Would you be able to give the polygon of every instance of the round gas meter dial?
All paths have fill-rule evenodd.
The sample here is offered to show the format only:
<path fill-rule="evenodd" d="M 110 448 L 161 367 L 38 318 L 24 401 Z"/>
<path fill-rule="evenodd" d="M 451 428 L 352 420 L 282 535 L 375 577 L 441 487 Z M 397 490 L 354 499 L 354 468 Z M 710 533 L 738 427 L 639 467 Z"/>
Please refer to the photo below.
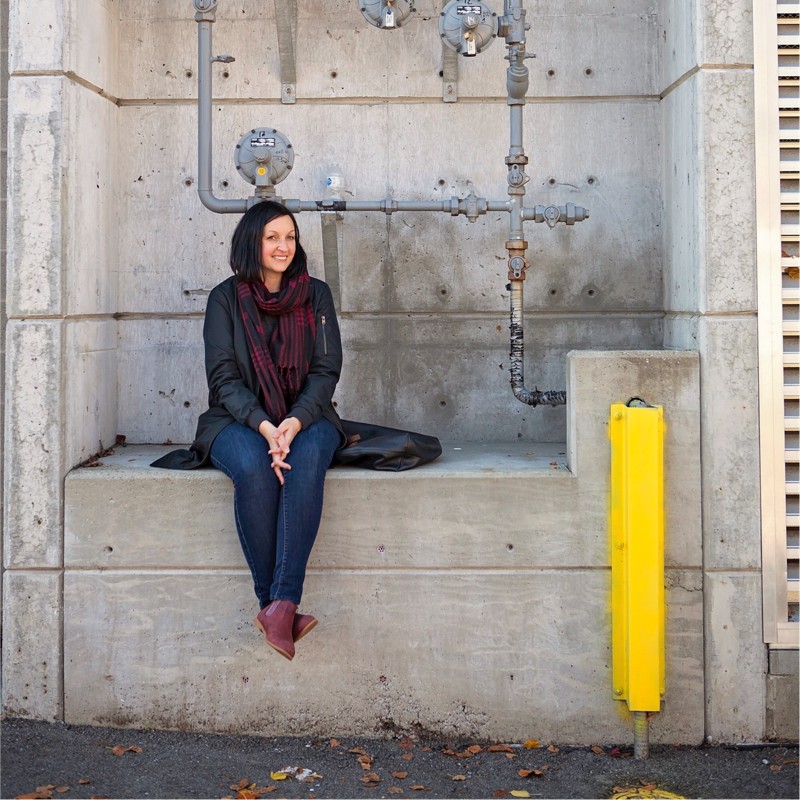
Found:
<path fill-rule="evenodd" d="M 369 23 L 381 29 L 391 29 L 401 27 L 411 16 L 416 10 L 413 4 L 413 0 L 360 0 L 359 4 L 362 14 Z"/>
<path fill-rule="evenodd" d="M 491 44 L 498 32 L 499 23 L 497 16 L 487 4 L 481 2 L 475 3 L 466 3 L 459 0 L 450 0 L 441 13 L 439 23 L 439 31 L 443 41 L 449 48 L 465 56 L 475 56 Z"/>
<path fill-rule="evenodd" d="M 293 167 L 294 153 L 291 144 L 283 134 L 275 129 L 265 127 L 253 129 L 242 137 L 236 146 L 234 157 L 236 167 L 243 179 L 258 186 L 267 186 L 277 184 L 285 178 Z"/>

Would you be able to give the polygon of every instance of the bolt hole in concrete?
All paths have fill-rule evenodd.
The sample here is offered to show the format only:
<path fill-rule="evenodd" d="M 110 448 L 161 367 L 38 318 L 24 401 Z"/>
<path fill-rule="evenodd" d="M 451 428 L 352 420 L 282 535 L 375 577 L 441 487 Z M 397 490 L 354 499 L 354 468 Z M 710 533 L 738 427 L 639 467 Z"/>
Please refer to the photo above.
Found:
<path fill-rule="evenodd" d="M 585 290 L 586 295 L 590 298 L 591 298 L 595 297 L 596 293 L 597 293 L 595 288 L 590 287 Z"/>
<path fill-rule="evenodd" d="M 385 546 L 386 545 L 380 544 L 382 545 L 378 545 L 377 550 L 378 553 L 384 553 L 386 549 Z"/>
<path fill-rule="evenodd" d="M 191 406 L 191 402 L 189 401 L 184 401 L 183 405 L 185 409 L 186 408 L 190 408 Z"/>
<path fill-rule="evenodd" d="M 508 543 L 506 546 L 506 548 L 508 552 L 512 552 L 514 550 L 514 546 L 512 543 Z"/>
<path fill-rule="evenodd" d="M 193 73 L 192 70 L 186 70 L 185 75 L 187 78 L 191 78 L 193 77 Z"/>
<path fill-rule="evenodd" d="M 587 67 L 584 71 L 586 76 L 592 76 L 593 74 L 593 69 L 589 67 Z"/>
<path fill-rule="evenodd" d="M 554 186 L 556 183 L 556 179 L 551 177 L 548 181 L 547 181 L 550 186 Z"/>
<path fill-rule="evenodd" d="M 226 79 L 229 78 L 230 74 L 229 71 L 226 70 L 222 72 L 222 77 Z"/>
<path fill-rule="evenodd" d="M 439 401 L 438 404 L 440 408 L 445 408 L 447 404 L 445 400 L 443 399 Z"/>
<path fill-rule="evenodd" d="M 188 187 L 192 186 L 193 183 L 192 179 L 188 178 L 184 180 L 184 184 L 187 188 Z"/>
<path fill-rule="evenodd" d="M 555 75 L 555 70 L 551 68 L 547 70 L 547 74 L 546 72 L 548 78 L 553 78 Z"/>
<path fill-rule="evenodd" d="M 556 296 L 557 294 L 557 290 L 554 288 L 553 288 L 549 290 L 550 297 L 551 296 Z"/>
<path fill-rule="evenodd" d="M 334 70 L 330 72 L 330 76 L 331 78 L 335 78 L 338 76 L 338 72 Z"/>
<path fill-rule="evenodd" d="M 440 178 L 437 182 L 439 186 L 444 186 L 445 184 L 445 180 Z"/>
<path fill-rule="evenodd" d="M 224 180 L 221 182 L 221 186 L 224 188 L 228 188 L 229 184 L 230 183 L 226 180 Z"/>
<path fill-rule="evenodd" d="M 113 551 L 113 547 L 109 546 L 106 546 L 102 549 L 107 553 L 112 553 Z"/>
<path fill-rule="evenodd" d="M 589 176 L 587 179 L 587 183 L 590 185 L 594 185 L 597 181 L 597 178 L 594 176 Z"/>

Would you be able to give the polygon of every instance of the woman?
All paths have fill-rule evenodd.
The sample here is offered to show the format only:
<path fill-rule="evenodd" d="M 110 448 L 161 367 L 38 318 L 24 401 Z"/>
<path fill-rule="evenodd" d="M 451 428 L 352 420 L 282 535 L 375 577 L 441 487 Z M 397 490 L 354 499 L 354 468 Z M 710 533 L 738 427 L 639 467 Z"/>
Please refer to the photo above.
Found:
<path fill-rule="evenodd" d="M 230 263 L 234 275 L 215 287 L 209 295 L 204 324 L 205 361 L 209 392 L 209 409 L 200 417 L 192 450 L 174 452 L 154 463 L 154 467 L 191 468 L 210 462 L 233 480 L 236 527 L 261 609 L 254 621 L 269 645 L 289 660 L 295 656 L 295 643 L 318 623 L 313 616 L 298 613 L 307 563 L 321 519 L 325 473 L 345 437 L 331 401 L 343 364 L 340 337 L 331 291 L 325 283 L 309 276 L 294 216 L 282 205 L 267 200 L 248 209 L 237 226 L 231 240 Z"/>

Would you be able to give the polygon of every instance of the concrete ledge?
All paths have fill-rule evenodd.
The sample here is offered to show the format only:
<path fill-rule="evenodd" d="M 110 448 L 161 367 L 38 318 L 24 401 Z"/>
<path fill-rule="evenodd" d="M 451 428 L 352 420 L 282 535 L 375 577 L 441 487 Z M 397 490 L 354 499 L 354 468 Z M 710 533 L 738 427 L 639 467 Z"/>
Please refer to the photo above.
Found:
<path fill-rule="evenodd" d="M 614 701 L 611 687 L 610 584 L 606 515 L 608 484 L 606 428 L 610 402 L 636 394 L 664 404 L 668 423 L 667 695 L 651 727 L 652 741 L 699 743 L 703 736 L 703 582 L 700 557 L 698 449 L 692 446 L 691 407 L 697 396 L 697 359 L 692 353 L 581 354 L 571 361 L 571 451 L 582 470 L 570 472 L 564 444 L 444 444 L 442 457 L 433 464 L 400 474 L 337 467 L 328 473 L 324 517 L 307 578 L 302 608 L 317 615 L 321 626 L 299 644 L 296 660 L 288 663 L 266 647 L 251 621 L 258 607 L 234 529 L 230 481 L 214 469 L 191 472 L 156 470 L 147 465 L 166 448 L 122 447 L 94 467 L 74 470 L 66 478 L 64 606 L 64 717 L 69 723 L 144 725 L 274 735 L 379 735 L 408 732 L 500 739 L 536 738 L 576 743 L 632 741 L 632 724 L 624 703 Z"/>

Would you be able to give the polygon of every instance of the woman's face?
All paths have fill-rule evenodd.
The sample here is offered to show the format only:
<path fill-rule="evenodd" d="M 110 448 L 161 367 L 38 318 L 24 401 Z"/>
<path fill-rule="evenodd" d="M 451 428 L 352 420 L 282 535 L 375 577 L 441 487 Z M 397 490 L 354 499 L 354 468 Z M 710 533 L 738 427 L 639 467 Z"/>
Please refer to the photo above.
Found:
<path fill-rule="evenodd" d="M 282 276 L 288 268 L 294 257 L 296 250 L 296 235 L 293 221 L 291 217 L 285 215 L 274 218 L 265 225 L 262 234 L 261 259 L 262 263 L 262 276 L 265 286 L 269 291 L 274 292 L 280 288 Z"/>

